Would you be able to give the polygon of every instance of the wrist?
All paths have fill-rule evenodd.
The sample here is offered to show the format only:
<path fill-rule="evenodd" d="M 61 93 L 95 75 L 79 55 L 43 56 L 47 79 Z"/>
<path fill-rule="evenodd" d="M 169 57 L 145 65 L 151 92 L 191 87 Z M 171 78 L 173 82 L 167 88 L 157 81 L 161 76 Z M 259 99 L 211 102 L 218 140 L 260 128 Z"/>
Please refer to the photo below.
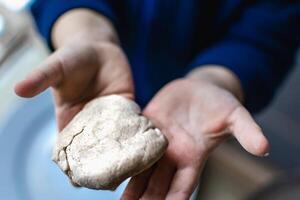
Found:
<path fill-rule="evenodd" d="M 239 78 L 232 72 L 228 69 L 222 66 L 214 65 L 207 65 L 196 68 L 189 73 L 186 77 L 187 78 L 191 80 L 203 82 L 213 84 L 226 90 L 227 90 L 233 94 L 239 101 L 243 102 L 244 100 L 244 96 L 241 84 Z"/>
<path fill-rule="evenodd" d="M 58 19 L 55 23 L 52 30 L 51 37 L 54 48 L 58 48 L 68 43 L 72 43 L 80 41 L 91 41 L 91 43 L 96 43 L 101 42 L 105 43 L 118 44 L 118 37 L 116 32 L 111 22 L 107 18 L 96 12 L 89 9 L 79 8 L 78 9 L 74 9 L 67 12 L 60 17 Z"/>

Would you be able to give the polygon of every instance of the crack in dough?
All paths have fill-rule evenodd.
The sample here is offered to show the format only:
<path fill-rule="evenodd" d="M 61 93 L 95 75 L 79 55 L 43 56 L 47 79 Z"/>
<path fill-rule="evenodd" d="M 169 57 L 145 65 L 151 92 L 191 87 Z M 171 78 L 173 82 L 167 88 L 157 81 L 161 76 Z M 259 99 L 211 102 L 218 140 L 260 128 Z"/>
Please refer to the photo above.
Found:
<path fill-rule="evenodd" d="M 155 128 L 151 121 L 142 115 L 139 106 L 133 101 L 118 95 L 111 95 L 92 100 L 75 116 L 62 132 L 58 134 L 55 146 L 53 152 L 53 159 L 58 165 L 68 176 L 73 184 L 93 189 L 103 189 L 114 190 L 122 181 L 143 171 L 153 165 L 163 154 L 167 147 L 168 143 L 166 138 L 159 129 Z"/>

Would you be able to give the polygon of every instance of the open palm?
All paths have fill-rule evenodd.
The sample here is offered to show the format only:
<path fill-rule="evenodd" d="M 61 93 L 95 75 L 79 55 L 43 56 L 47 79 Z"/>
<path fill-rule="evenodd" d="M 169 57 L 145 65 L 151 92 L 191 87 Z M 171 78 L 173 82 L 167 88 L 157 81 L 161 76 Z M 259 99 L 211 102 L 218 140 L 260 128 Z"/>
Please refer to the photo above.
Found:
<path fill-rule="evenodd" d="M 122 197 L 124 200 L 145 199 L 154 199 L 183 200 L 188 199 L 196 187 L 201 171 L 210 152 L 220 143 L 230 135 L 234 135 L 240 143 L 246 150 L 255 155 L 264 155 L 268 150 L 268 143 L 261 131 L 248 112 L 231 93 L 222 88 L 210 83 L 185 79 L 180 79 L 172 82 L 160 90 L 160 92 L 153 98 L 144 111 L 144 114 L 154 121 L 156 125 L 160 127 L 169 140 L 169 146 L 164 156 L 155 166 L 131 179 Z"/>
<path fill-rule="evenodd" d="M 131 74 L 126 57 L 118 46 L 110 43 L 100 43 L 82 42 L 80 40 L 68 44 L 59 49 L 50 56 L 41 65 L 37 70 L 30 74 L 27 78 L 16 85 L 15 91 L 19 96 L 26 97 L 32 97 L 42 92 L 52 86 L 55 102 L 55 109 L 59 130 L 61 130 L 82 108 L 87 102 L 96 97 L 104 95 L 115 94 L 119 94 L 133 99 L 133 86 Z"/>

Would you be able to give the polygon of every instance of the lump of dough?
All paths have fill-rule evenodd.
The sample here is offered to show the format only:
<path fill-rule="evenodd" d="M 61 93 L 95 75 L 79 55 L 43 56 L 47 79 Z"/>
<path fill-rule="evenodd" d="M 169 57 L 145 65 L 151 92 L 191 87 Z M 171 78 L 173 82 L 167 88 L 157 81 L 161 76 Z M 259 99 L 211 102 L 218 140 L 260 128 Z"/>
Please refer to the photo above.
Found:
<path fill-rule="evenodd" d="M 133 101 L 118 95 L 111 95 L 109 96 L 101 97 L 93 100 L 86 105 L 58 135 L 53 153 L 53 159 L 68 176 L 72 182 L 76 185 L 94 189 L 104 189 L 113 190 L 123 181 L 127 178 L 135 175 L 148 168 L 156 162 L 163 154 L 168 144 L 167 140 L 160 130 L 154 127 L 148 119 L 141 115 L 141 111 L 138 105 Z"/>

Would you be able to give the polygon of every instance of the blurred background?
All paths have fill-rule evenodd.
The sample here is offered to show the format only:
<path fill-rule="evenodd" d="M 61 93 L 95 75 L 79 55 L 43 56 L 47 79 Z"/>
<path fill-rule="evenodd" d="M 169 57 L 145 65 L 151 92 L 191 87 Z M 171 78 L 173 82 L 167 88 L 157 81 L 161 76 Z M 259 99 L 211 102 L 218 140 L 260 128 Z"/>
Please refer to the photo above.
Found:
<path fill-rule="evenodd" d="M 14 94 L 13 87 L 15 83 L 23 78 L 39 64 L 50 52 L 36 32 L 32 19 L 27 9 L 32 2 L 28 0 L 0 0 L 0 187 L 0 199 L 12 200 L 69 199 L 118 199 L 126 183 L 122 184 L 115 192 L 107 192 L 73 188 L 62 173 L 51 161 L 51 149 L 56 132 L 56 128 L 51 98 L 49 91 L 33 99 L 21 99 Z M 262 112 L 255 116 L 271 143 L 270 155 L 265 158 L 256 158 L 246 153 L 234 140 L 230 140 L 219 147 L 210 158 L 206 167 L 199 186 L 192 199 L 217 200 L 264 199 L 300 199 L 299 193 L 300 189 L 300 96 L 300 59 L 295 61 L 295 66 L 279 90 L 272 103 Z"/>

